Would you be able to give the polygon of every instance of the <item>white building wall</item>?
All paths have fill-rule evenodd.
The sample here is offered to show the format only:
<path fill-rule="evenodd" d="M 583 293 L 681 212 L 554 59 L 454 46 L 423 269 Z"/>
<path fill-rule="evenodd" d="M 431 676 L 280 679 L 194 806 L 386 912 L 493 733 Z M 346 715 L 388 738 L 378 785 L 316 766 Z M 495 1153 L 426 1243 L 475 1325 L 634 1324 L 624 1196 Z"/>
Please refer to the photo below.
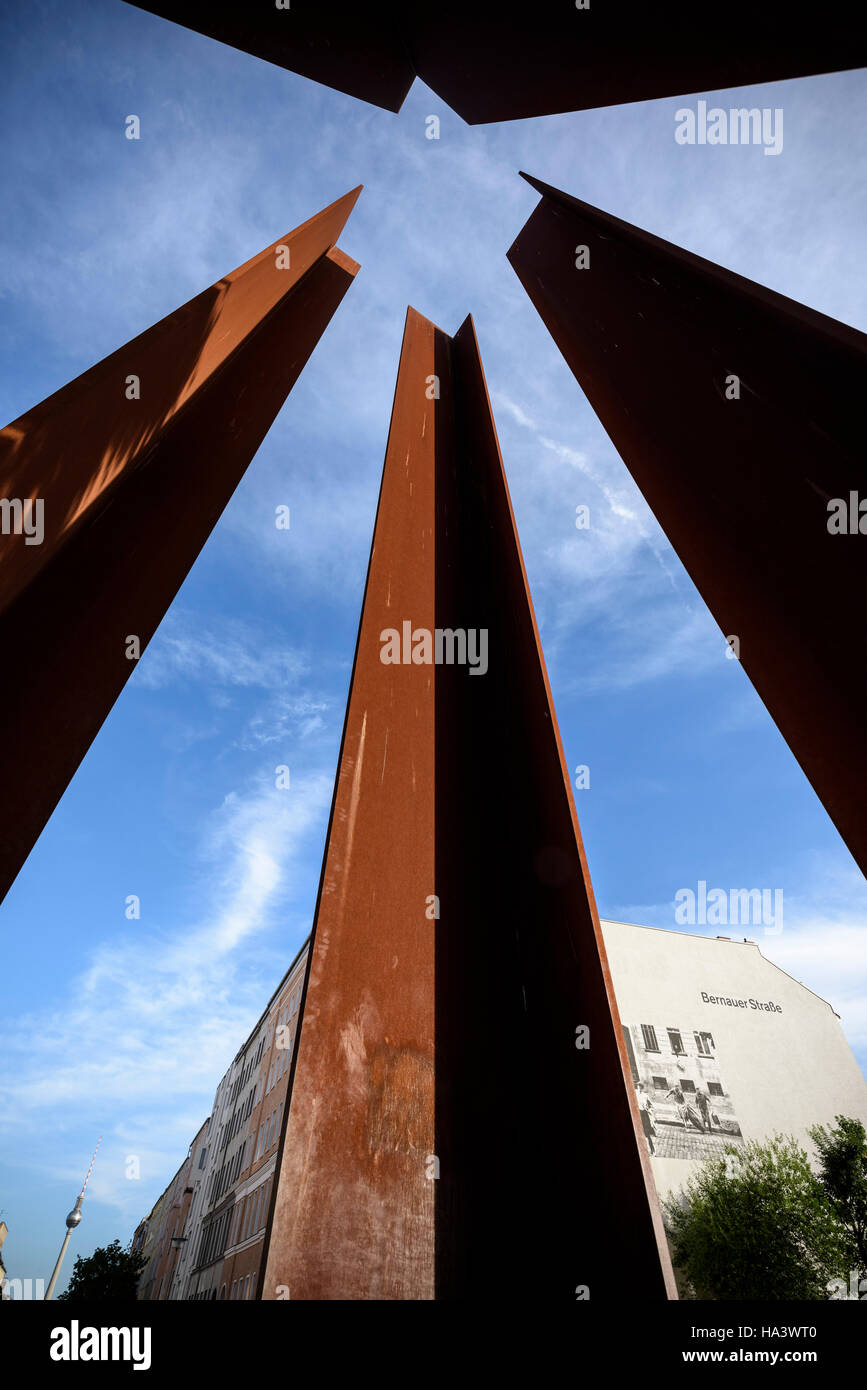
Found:
<path fill-rule="evenodd" d="M 838 1113 L 858 1118 L 867 1125 L 867 1084 L 847 1043 L 841 1022 L 830 1005 L 766 958 L 755 942 L 731 941 L 602 920 L 601 924 L 621 1021 L 630 1031 L 639 1072 L 701 1078 L 718 1078 L 726 1097 L 717 1108 L 719 1125 L 703 1135 L 691 1121 L 684 1127 L 676 1104 L 651 1091 L 657 1114 L 657 1148 L 664 1152 L 650 1158 L 660 1199 L 677 1192 L 705 1157 L 726 1143 L 726 1119 L 734 1116 L 745 1140 L 765 1140 L 777 1132 L 793 1135 L 815 1157 L 806 1129 L 816 1124 L 833 1124 Z M 655 1027 L 660 1054 L 644 1054 L 633 1043 L 645 1023 Z M 713 1036 L 712 1062 L 700 1058 L 693 1035 L 705 1032 Z M 666 1030 L 680 1030 L 686 1044 L 680 1069 Z M 685 1149 L 697 1152 L 695 1157 L 672 1156 Z M 710 1002 L 713 998 L 744 1002 L 731 1004 Z M 756 1007 L 750 1003 L 776 1005 L 774 1009 Z"/>

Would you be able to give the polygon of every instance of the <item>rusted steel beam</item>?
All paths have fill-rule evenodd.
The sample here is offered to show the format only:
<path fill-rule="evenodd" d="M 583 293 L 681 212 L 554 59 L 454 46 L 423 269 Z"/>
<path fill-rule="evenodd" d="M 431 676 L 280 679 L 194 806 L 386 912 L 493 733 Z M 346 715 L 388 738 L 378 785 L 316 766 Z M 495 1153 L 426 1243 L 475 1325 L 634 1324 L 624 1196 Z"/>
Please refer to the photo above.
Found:
<path fill-rule="evenodd" d="M 750 9 L 746 23 L 712 23 L 701 6 L 684 6 L 673 0 L 593 0 L 580 10 L 574 0 L 541 0 L 516 24 L 497 0 L 468 4 L 447 0 L 446 5 L 412 7 L 414 19 L 410 42 L 418 76 L 470 124 L 524 118 L 733 87 L 858 67 L 867 63 L 867 39 L 841 0 L 832 0 L 819 22 L 811 0 L 766 0 Z"/>
<path fill-rule="evenodd" d="M 402 0 L 372 0 L 360 7 L 355 0 L 292 0 L 281 8 L 271 0 L 241 6 L 216 4 L 211 0 L 130 0 L 141 8 L 341 91 L 393 111 L 398 111 L 416 75 L 469 124 L 549 114 L 855 68 L 867 64 L 867 42 L 842 0 L 828 0 L 818 21 L 815 6 L 807 0 L 771 0 L 751 9 L 746 25 L 724 18 L 711 28 L 705 11 L 668 0 L 594 0 L 583 8 L 568 0 L 541 0 L 518 24 L 498 0 L 442 0 L 434 6 L 408 5 Z"/>
<path fill-rule="evenodd" d="M 862 410 L 867 376 L 867 339 L 863 334 L 529 177 L 543 197 L 508 253 L 510 262 L 692 579 L 742 664 L 860 867 L 867 873 L 867 655 L 854 617 L 867 580 L 867 504 L 851 526 L 852 498 L 867 498 Z M 845 508 L 846 533 L 837 533 L 835 498 Z"/>
<path fill-rule="evenodd" d="M 0 431 L 0 497 L 8 499 L 0 545 L 0 635 L 8 672 L 0 687 L 0 723 L 6 732 L 3 797 L 0 806 L 0 896 L 5 895 L 135 665 L 209 535 L 359 268 L 334 245 L 360 191 L 347 194 Z M 41 515 L 45 533 L 37 544 L 23 525 L 15 535 L 16 503 L 31 502 L 31 533 Z"/>
<path fill-rule="evenodd" d="M 604 950 L 472 321 L 451 338 L 410 308 L 406 325 L 315 920 L 261 1296 L 267 1299 L 488 1299 L 503 1295 L 574 1301 L 580 1285 L 594 1298 L 621 1300 L 624 1269 L 647 1298 L 673 1297 L 674 1288 Z M 425 661 L 425 631 L 435 659 L 437 630 L 467 634 L 465 650 L 456 638 L 453 664 Z M 385 663 L 393 631 L 408 662 Z M 589 1027 L 589 1049 L 578 1048 L 580 1027 Z"/>
<path fill-rule="evenodd" d="M 416 74 L 405 48 L 399 26 L 391 15 L 391 6 L 378 0 L 361 5 L 343 0 L 292 0 L 281 8 L 272 0 L 250 0 L 244 5 L 213 3 L 209 0 L 159 0 L 152 4 L 129 0 L 139 8 L 340 91 L 395 112 L 399 110 Z"/>

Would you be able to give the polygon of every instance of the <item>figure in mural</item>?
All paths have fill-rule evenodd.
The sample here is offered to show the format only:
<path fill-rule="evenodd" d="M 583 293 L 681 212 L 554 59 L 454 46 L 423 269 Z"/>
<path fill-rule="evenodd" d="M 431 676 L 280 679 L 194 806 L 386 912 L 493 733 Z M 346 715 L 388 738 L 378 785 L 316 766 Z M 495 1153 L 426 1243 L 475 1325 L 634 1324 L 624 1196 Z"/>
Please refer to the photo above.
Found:
<path fill-rule="evenodd" d="M 666 1099 L 671 1097 L 675 1102 L 684 1130 L 688 1129 L 689 1123 L 693 1124 L 700 1132 L 704 1132 L 705 1127 L 697 1112 L 687 1100 L 679 1081 L 666 1093 Z"/>
<path fill-rule="evenodd" d="M 655 1154 L 655 1146 L 654 1137 L 656 1133 L 655 1119 L 653 1105 L 649 1095 L 646 1090 L 643 1082 L 637 1081 L 637 1095 L 642 1124 L 651 1155 Z"/>
<path fill-rule="evenodd" d="M 697 1087 L 696 1092 L 696 1105 L 703 1123 L 708 1132 L 712 1132 L 712 1115 L 709 1095 L 701 1087 Z"/>

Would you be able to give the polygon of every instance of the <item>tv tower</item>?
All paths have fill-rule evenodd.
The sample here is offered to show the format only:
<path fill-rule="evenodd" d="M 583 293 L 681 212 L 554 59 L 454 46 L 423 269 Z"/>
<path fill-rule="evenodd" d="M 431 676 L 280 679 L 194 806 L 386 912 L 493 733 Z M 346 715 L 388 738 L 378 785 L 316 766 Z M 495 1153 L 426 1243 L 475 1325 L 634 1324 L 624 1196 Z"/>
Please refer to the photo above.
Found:
<path fill-rule="evenodd" d="M 67 1230 L 45 1295 L 46 1301 L 51 1299 L 65 1253 L 73 1230 L 80 1224 L 82 1217 L 81 1208 L 87 1184 L 91 1175 L 102 1136 L 100 1136 L 80 1193 L 77 1198 L 74 1207 L 67 1216 L 66 1221 Z"/>

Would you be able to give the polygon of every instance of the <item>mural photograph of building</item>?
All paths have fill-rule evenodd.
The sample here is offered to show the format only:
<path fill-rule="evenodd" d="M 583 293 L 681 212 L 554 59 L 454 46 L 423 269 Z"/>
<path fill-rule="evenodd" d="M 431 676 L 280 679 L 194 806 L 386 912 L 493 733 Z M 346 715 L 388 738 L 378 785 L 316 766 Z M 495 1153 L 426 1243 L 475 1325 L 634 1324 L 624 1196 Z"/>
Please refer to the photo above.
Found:
<path fill-rule="evenodd" d="M 657 1192 L 661 1199 L 677 1193 L 701 1162 L 747 1140 L 766 1141 L 777 1133 L 791 1135 L 816 1159 L 808 1129 L 815 1124 L 832 1125 L 839 1113 L 867 1123 L 867 1086 L 833 1006 L 764 955 L 774 947 L 747 939 L 702 935 L 605 920 L 601 923 L 624 1035 L 625 1046 Z"/>
<path fill-rule="evenodd" d="M 658 1021 L 623 1025 L 634 1085 L 639 1094 L 639 1104 L 652 1155 L 703 1158 L 722 1150 L 726 1142 L 741 1139 L 741 1132 L 735 1116 L 731 1100 L 724 1087 L 712 1033 L 705 1029 L 666 1026 Z"/>

